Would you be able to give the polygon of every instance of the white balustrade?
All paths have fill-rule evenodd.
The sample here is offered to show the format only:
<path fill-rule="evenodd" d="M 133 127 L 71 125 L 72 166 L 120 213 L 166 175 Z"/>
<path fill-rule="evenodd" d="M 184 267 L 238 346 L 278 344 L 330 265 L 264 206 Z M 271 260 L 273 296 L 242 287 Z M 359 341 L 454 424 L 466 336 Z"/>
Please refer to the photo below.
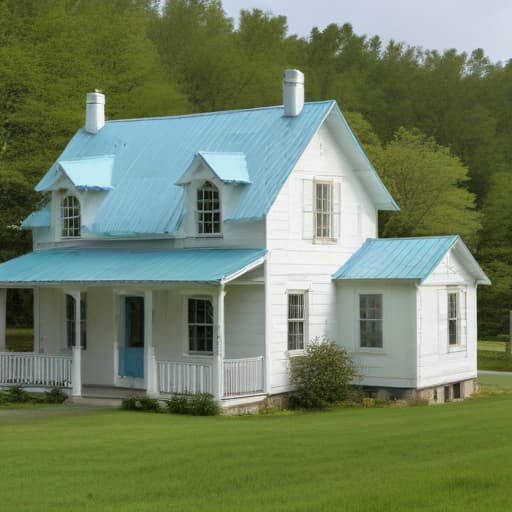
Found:
<path fill-rule="evenodd" d="M 242 395 L 256 394 L 263 392 L 263 364 L 264 358 L 261 356 L 250 358 L 224 360 L 224 397 L 234 397 Z"/>
<path fill-rule="evenodd" d="M 158 387 L 160 393 L 181 394 L 206 393 L 212 393 L 213 388 L 212 379 L 212 365 L 208 363 L 191 363 L 177 362 L 157 361 Z"/>
<path fill-rule="evenodd" d="M 0 352 L 0 384 L 47 386 L 71 387 L 71 374 L 72 358 L 68 356 L 48 355 L 29 353 Z"/>

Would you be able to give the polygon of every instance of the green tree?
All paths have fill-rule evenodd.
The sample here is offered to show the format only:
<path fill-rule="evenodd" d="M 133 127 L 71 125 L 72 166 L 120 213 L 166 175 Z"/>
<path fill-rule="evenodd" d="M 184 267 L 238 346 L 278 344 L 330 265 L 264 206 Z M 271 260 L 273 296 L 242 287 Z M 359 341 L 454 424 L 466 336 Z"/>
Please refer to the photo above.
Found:
<path fill-rule="evenodd" d="M 468 180 L 467 169 L 458 158 L 451 154 L 448 148 L 438 145 L 433 139 L 426 136 L 417 130 L 412 131 L 401 128 L 396 133 L 394 138 L 386 147 L 382 154 L 380 169 L 384 182 L 401 208 L 401 212 L 383 215 L 381 227 L 381 235 L 386 237 L 399 236 L 413 236 L 459 234 L 472 246 L 476 245 L 478 232 L 481 228 L 480 215 L 475 209 L 475 197 L 464 187 Z"/>

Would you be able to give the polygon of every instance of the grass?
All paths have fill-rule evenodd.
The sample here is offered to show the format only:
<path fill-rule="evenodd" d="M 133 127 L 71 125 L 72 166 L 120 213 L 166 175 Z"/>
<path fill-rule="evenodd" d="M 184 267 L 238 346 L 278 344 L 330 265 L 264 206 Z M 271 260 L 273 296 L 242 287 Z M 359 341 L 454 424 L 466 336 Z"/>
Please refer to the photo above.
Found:
<path fill-rule="evenodd" d="M 249 417 L 185 417 L 172 415 L 113 411 L 74 415 L 40 415 L 27 416 L 27 411 L 13 411 L 8 422 L 0 415 L 0 451 L 2 458 L 0 473 L 0 494 L 4 510 L 57 511 L 86 511 L 99 510 L 137 512 L 166 510 L 181 511 L 309 511 L 313 510 L 376 511 L 453 511 L 510 510 L 510 473 L 512 469 L 512 438 L 506 426 L 512 423 L 512 393 L 489 398 L 429 407 L 370 409 L 346 409 L 323 413 Z"/>
<path fill-rule="evenodd" d="M 505 371 L 512 371 L 512 354 L 506 353 L 507 343 L 494 341 L 478 341 L 478 369 L 482 370 Z"/>

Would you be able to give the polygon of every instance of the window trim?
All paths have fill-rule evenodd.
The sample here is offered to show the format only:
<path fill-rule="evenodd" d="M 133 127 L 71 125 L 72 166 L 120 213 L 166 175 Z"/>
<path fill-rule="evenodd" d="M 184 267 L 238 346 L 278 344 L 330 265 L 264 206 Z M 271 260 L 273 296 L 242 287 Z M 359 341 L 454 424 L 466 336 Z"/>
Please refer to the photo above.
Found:
<path fill-rule="evenodd" d="M 333 235 L 334 231 L 334 182 L 331 180 L 313 179 L 313 186 L 313 241 L 321 243 L 331 243 L 337 241 Z M 329 195 L 328 202 L 329 200 L 328 211 L 318 210 L 317 205 L 318 194 L 317 193 L 317 187 L 320 185 L 328 185 Z M 328 236 L 323 236 L 318 234 L 318 215 L 324 215 L 328 216 L 328 229 L 329 231 Z"/>
<path fill-rule="evenodd" d="M 80 200 L 75 194 L 67 193 L 60 199 L 59 210 L 60 234 L 60 238 L 64 240 L 77 239 L 82 238 L 82 208 Z M 77 202 L 72 206 L 63 204 L 71 200 Z M 78 213 L 69 214 L 69 212 L 74 210 L 78 208 Z M 70 232 L 75 233 L 77 229 L 79 234 L 64 234 Z M 78 226 L 73 225 L 78 221 Z M 72 226 L 69 225 L 71 222 Z"/>
<path fill-rule="evenodd" d="M 357 314 L 358 350 L 366 352 L 376 352 L 380 353 L 384 352 L 385 347 L 384 340 L 384 294 L 381 292 L 376 292 L 366 291 L 363 293 L 357 293 L 357 308 L 358 316 Z M 361 323 L 366 321 L 380 321 L 381 328 L 380 331 L 380 346 L 362 346 L 362 336 Z M 380 306 L 381 318 L 369 318 L 361 319 L 361 298 L 364 296 L 376 296 L 380 297 Z"/>
<path fill-rule="evenodd" d="M 214 355 L 216 318 L 215 313 L 215 304 L 212 297 L 201 295 L 190 295 L 185 297 L 184 298 L 184 311 L 185 337 L 186 342 L 185 353 L 186 356 L 202 357 L 209 357 Z M 209 302 L 212 308 L 212 324 L 193 324 L 196 325 L 204 325 L 206 326 L 211 325 L 212 329 L 212 335 L 211 339 L 212 349 L 211 351 L 203 350 L 191 350 L 190 326 L 189 317 L 189 300 L 199 300 Z"/>
<path fill-rule="evenodd" d="M 198 237 L 222 237 L 222 200 L 220 188 L 210 180 L 205 180 L 195 189 L 195 232 Z M 218 209 L 202 210 L 199 209 L 199 194 L 204 190 L 209 189 L 217 193 Z M 219 218 L 218 223 L 218 231 L 205 232 L 200 229 L 200 225 L 204 225 L 208 223 L 205 221 L 201 221 L 201 215 L 209 214 L 213 216 L 218 213 Z M 212 228 L 215 226 L 216 222 L 211 220 Z M 202 200 L 204 203 L 204 198 Z"/>
<path fill-rule="evenodd" d="M 447 292 L 447 327 L 448 347 L 455 347 L 460 346 L 460 307 L 459 290 L 450 290 L 450 288 Z M 454 297 L 455 301 L 455 316 L 452 315 L 450 300 L 451 297 Z M 451 337 L 451 326 L 454 326 L 455 330 L 455 340 L 452 344 Z"/>
<path fill-rule="evenodd" d="M 289 354 L 303 354 L 308 342 L 308 329 L 309 325 L 308 318 L 309 307 L 308 300 L 308 290 L 304 289 L 287 290 L 286 295 L 287 296 L 286 307 L 287 314 L 286 316 L 287 350 Z M 302 322 L 302 344 L 303 346 L 299 348 L 290 348 L 290 322 L 297 323 Z M 300 296 L 303 298 L 302 311 L 302 319 L 296 318 L 290 318 L 290 296 Z"/>

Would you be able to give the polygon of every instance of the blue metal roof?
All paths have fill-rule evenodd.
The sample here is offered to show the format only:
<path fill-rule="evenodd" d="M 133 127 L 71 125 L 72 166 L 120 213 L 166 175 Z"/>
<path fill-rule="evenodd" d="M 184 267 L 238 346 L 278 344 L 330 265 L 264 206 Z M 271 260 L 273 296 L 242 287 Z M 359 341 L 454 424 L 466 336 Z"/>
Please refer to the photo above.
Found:
<path fill-rule="evenodd" d="M 200 151 L 198 154 L 206 164 L 219 179 L 225 183 L 242 183 L 247 184 L 251 183 L 248 170 L 246 156 L 242 153 L 225 153 Z"/>
<path fill-rule="evenodd" d="M 51 221 L 51 217 L 50 206 L 46 204 L 46 206 L 32 213 L 26 218 L 22 221 L 21 226 L 23 229 L 33 228 L 50 227 Z"/>
<path fill-rule="evenodd" d="M 113 190 L 108 193 L 99 209 L 93 224 L 84 226 L 85 231 L 109 235 L 123 235 L 173 233 L 178 229 L 182 219 L 184 196 L 183 188 L 175 184 L 190 166 L 200 150 L 212 162 L 212 154 L 225 153 L 244 153 L 251 183 L 238 190 L 238 201 L 234 206 L 230 217 L 224 217 L 224 221 L 244 221 L 264 218 L 281 188 L 314 134 L 336 105 L 334 101 L 305 103 L 302 113 L 295 117 L 285 117 L 281 106 L 180 116 L 107 122 L 97 134 L 91 134 L 82 129 L 77 132 L 56 162 L 37 186 L 37 191 L 49 187 L 60 162 L 114 156 L 112 175 Z M 355 170 L 370 174 L 370 185 L 376 190 L 382 188 L 387 194 L 387 202 L 379 201 L 380 209 L 395 209 L 396 205 L 369 163 L 357 158 Z M 338 121 L 343 149 L 355 147 L 353 154 L 362 152 L 348 127 Z M 236 171 L 232 170 L 236 177 L 240 177 L 240 164 Z M 219 172 L 219 166 L 214 162 L 215 169 Z"/>
<path fill-rule="evenodd" d="M 424 280 L 435 268 L 450 248 L 458 241 L 462 242 L 458 236 L 443 236 L 439 237 L 404 238 L 384 239 L 368 239 L 356 253 L 333 275 L 333 279 L 409 279 Z"/>
<path fill-rule="evenodd" d="M 48 285 L 66 283 L 102 284 L 111 283 L 135 283 L 146 282 L 151 283 L 186 282 L 220 282 L 256 263 L 266 254 L 266 250 L 258 249 L 191 249 L 169 250 L 136 250 L 114 249 L 64 248 L 33 252 L 0 264 L 0 284 L 4 286 L 15 285 Z"/>
<path fill-rule="evenodd" d="M 60 177 L 64 173 L 70 180 L 77 189 L 92 190 L 112 190 L 112 172 L 114 161 L 114 156 L 103 156 L 71 160 L 58 160 L 57 165 L 52 172 L 48 173 L 36 187 L 36 191 L 41 191 L 50 190 Z"/>

